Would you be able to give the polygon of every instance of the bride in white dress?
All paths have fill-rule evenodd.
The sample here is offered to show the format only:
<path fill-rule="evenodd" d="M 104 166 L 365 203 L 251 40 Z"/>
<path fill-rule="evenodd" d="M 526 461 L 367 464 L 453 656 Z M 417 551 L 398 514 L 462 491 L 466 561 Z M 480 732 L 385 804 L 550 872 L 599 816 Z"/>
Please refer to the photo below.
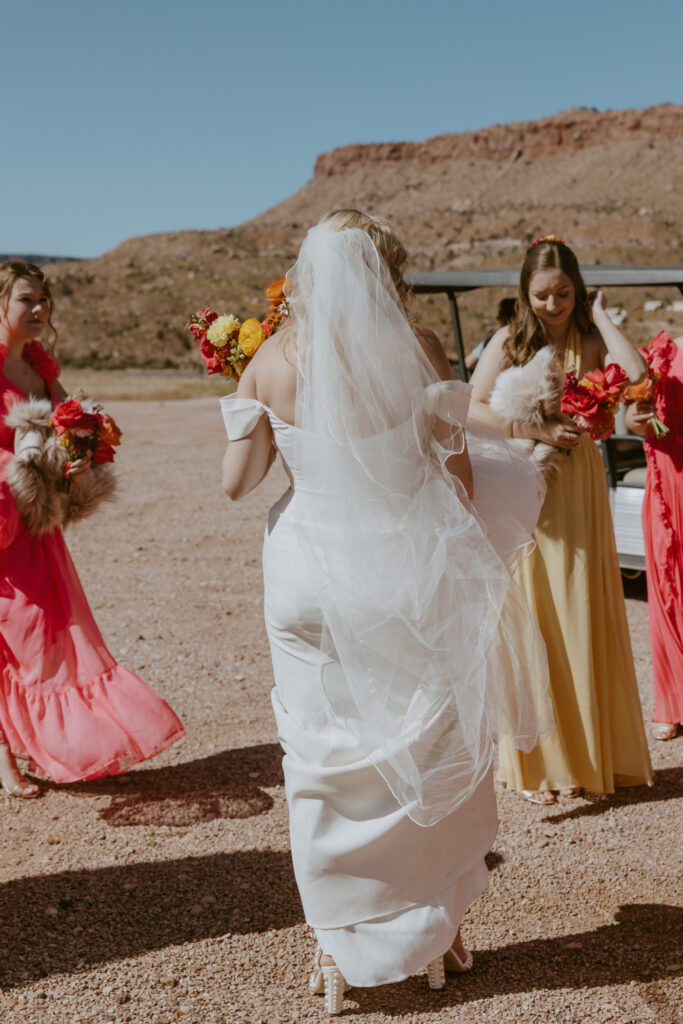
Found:
<path fill-rule="evenodd" d="M 220 402 L 229 440 L 223 467 L 224 490 L 234 500 L 258 486 L 279 450 L 292 485 L 270 511 L 264 542 L 265 615 L 274 669 L 273 703 L 282 747 L 294 869 L 307 921 L 319 940 L 310 989 L 325 992 L 328 1012 L 340 1012 L 345 987 L 394 983 L 426 967 L 431 987 L 445 984 L 444 969 L 468 970 L 472 963 L 458 932 L 466 910 L 488 884 L 484 857 L 495 840 L 497 821 L 491 764 L 494 738 L 503 731 L 524 749 L 531 749 L 547 719 L 543 694 L 526 692 L 527 681 L 544 675 L 530 663 L 544 659 L 543 643 L 510 574 L 526 548 L 543 498 L 542 482 L 531 462 L 500 440 L 471 441 L 471 459 L 464 431 L 470 386 L 456 381 L 437 335 L 410 322 L 403 305 L 405 251 L 387 223 L 354 210 L 338 210 L 309 231 L 286 285 L 291 313 L 286 326 L 259 349 L 240 380 L 238 391 Z"/>

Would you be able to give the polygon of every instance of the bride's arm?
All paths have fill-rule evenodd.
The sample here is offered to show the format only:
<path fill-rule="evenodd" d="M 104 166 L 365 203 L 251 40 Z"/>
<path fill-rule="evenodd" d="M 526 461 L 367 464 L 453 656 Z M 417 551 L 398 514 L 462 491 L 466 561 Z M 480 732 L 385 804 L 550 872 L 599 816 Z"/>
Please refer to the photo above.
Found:
<path fill-rule="evenodd" d="M 227 496 L 234 501 L 244 496 L 254 489 L 265 477 L 276 456 L 273 435 L 268 416 L 264 413 L 248 436 L 228 443 L 223 460 L 223 471 L 222 486 Z M 257 399 L 256 382 L 256 367 L 251 362 L 240 379 L 236 393 L 240 398 Z"/>

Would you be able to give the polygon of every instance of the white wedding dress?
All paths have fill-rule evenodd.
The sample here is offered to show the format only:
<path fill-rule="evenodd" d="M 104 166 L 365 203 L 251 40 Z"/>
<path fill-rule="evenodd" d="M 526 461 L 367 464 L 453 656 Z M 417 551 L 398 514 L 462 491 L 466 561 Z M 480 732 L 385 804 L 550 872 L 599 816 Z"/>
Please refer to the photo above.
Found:
<path fill-rule="evenodd" d="M 300 543 L 311 512 L 307 480 L 302 469 L 302 449 L 308 440 L 300 429 L 284 422 L 258 401 L 229 396 L 221 402 L 228 438 L 233 441 L 249 435 L 262 415 L 267 414 L 292 485 L 271 509 L 264 540 L 265 617 L 271 648 L 275 682 L 272 697 L 280 741 L 285 753 L 283 764 L 289 812 L 293 864 L 307 922 L 314 928 L 323 951 L 333 956 L 351 986 L 371 986 L 392 982 L 414 974 L 450 947 L 468 906 L 484 891 L 487 883 L 486 853 L 491 849 L 498 827 L 491 766 L 456 808 L 430 827 L 419 826 L 392 793 L 377 762 L 377 752 L 332 717 L 326 693 L 330 686 L 328 675 L 340 669 L 325 648 L 319 587 Z M 484 443 L 472 455 L 481 503 L 501 544 L 512 544 L 510 503 L 526 505 L 526 514 L 532 518 L 539 499 L 519 484 L 518 467 L 503 468 L 499 451 Z M 440 391 L 470 390 L 455 383 L 432 386 Z"/>
<path fill-rule="evenodd" d="M 485 853 L 492 847 L 497 823 L 491 770 L 495 737 L 505 735 L 521 749 L 533 749 L 540 731 L 551 729 L 543 693 L 529 688 L 543 680 L 545 652 L 533 618 L 511 575 L 530 540 L 543 499 L 542 478 L 529 458 L 499 438 L 468 439 L 475 480 L 474 505 L 447 466 L 464 451 L 469 385 L 440 381 L 408 321 L 387 268 L 368 235 L 357 228 L 336 232 L 322 224 L 308 232 L 295 267 L 287 274 L 290 329 L 295 334 L 297 359 L 296 426 L 286 424 L 258 401 L 230 395 L 221 404 L 229 441 L 247 437 L 266 414 L 292 484 L 270 512 L 264 543 L 265 616 L 274 667 L 273 703 L 282 747 L 294 869 L 308 923 L 351 985 L 370 986 L 395 981 L 415 973 L 450 947 L 467 907 L 486 887 Z"/>

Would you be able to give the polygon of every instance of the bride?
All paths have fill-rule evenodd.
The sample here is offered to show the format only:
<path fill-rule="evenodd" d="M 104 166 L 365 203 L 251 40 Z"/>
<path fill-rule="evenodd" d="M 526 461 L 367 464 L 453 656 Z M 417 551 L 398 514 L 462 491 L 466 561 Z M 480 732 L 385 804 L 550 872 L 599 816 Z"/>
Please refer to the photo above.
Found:
<path fill-rule="evenodd" d="M 354 210 L 336 210 L 309 231 L 285 286 L 291 313 L 286 326 L 260 348 L 240 380 L 237 392 L 221 401 L 229 441 L 223 464 L 223 487 L 233 501 L 260 484 L 279 450 L 292 485 L 270 511 L 264 544 L 265 613 L 274 669 L 273 703 L 282 747 L 294 869 L 307 921 L 319 939 L 310 990 L 325 993 L 328 1013 L 340 1013 L 345 988 L 396 982 L 426 967 L 430 987 L 443 987 L 446 969 L 465 971 L 473 964 L 458 930 L 467 908 L 487 887 L 485 856 L 495 839 L 497 820 L 491 765 L 494 739 L 502 732 L 526 750 L 535 746 L 545 696 L 525 690 L 527 678 L 541 678 L 545 650 L 511 573 L 529 540 L 544 495 L 534 467 L 501 440 L 465 441 L 469 385 L 456 381 L 437 335 L 411 322 L 405 311 L 404 249 L 387 222 Z"/>

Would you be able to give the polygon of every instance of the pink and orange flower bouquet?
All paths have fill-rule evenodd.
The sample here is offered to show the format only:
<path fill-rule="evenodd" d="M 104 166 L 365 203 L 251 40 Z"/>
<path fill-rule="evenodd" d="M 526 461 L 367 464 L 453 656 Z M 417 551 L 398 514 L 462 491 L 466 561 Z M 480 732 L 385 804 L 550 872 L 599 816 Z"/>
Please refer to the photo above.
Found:
<path fill-rule="evenodd" d="M 569 370 L 566 376 L 561 401 L 561 411 L 572 417 L 575 423 L 594 440 L 606 440 L 612 433 L 615 425 L 614 411 L 621 401 L 629 382 L 627 374 L 618 364 L 612 363 L 604 371 L 597 369 L 579 379 L 576 369 Z"/>
<path fill-rule="evenodd" d="M 75 395 L 58 404 L 52 413 L 51 424 L 58 438 L 59 444 L 65 448 L 67 456 L 64 470 L 66 475 L 73 462 L 83 458 L 90 452 L 95 466 L 113 462 L 115 454 L 114 448 L 120 444 L 122 433 L 113 419 L 105 412 L 100 404 L 96 403 L 77 392 Z"/>
<path fill-rule="evenodd" d="M 207 307 L 192 314 L 186 326 L 200 347 L 200 352 L 209 374 L 219 374 L 224 377 L 239 380 L 249 361 L 267 337 L 271 336 L 287 317 L 289 312 L 284 291 L 286 278 L 269 284 L 266 293 L 270 309 L 264 320 L 260 321 L 256 318 L 249 318 L 242 322 L 232 314 L 219 315 Z"/>

